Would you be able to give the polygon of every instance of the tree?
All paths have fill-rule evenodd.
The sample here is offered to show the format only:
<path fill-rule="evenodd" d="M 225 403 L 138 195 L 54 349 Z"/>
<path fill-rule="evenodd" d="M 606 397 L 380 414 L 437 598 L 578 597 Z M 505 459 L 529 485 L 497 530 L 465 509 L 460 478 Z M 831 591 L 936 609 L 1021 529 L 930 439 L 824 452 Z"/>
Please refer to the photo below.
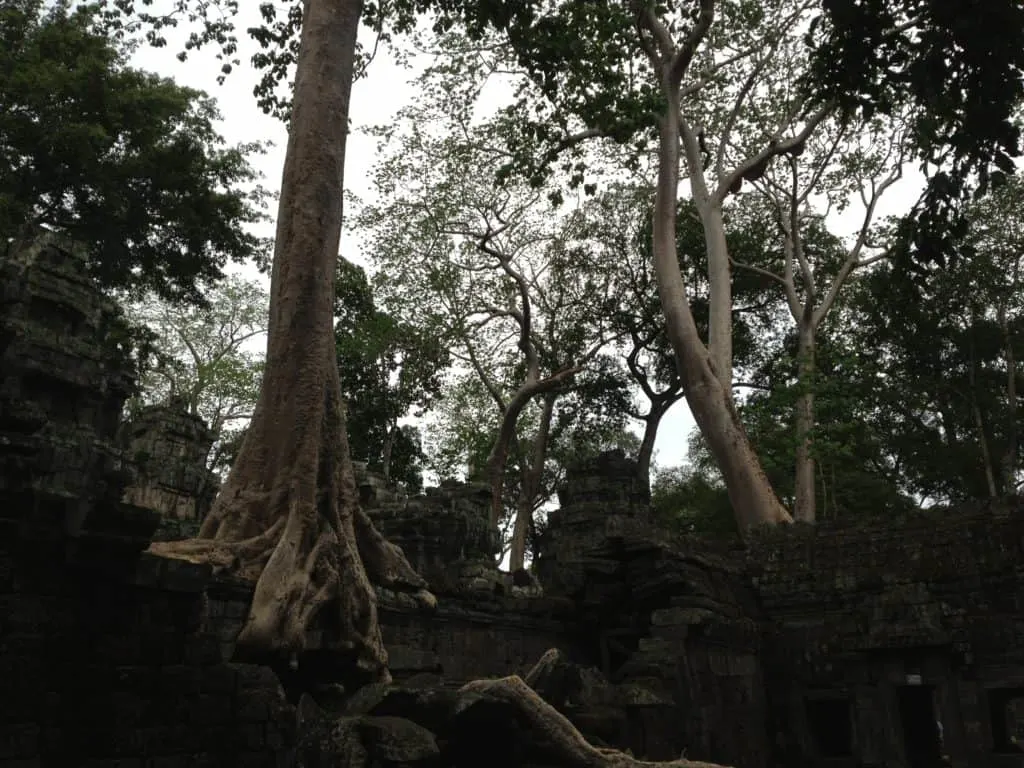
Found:
<path fill-rule="evenodd" d="M 623 397 L 620 407 L 645 426 L 637 458 L 639 480 L 648 485 L 654 445 L 662 417 L 685 395 L 666 332 L 652 264 L 651 231 L 652 190 L 645 186 L 622 184 L 611 186 L 586 204 L 582 212 L 592 263 L 598 263 L 614 277 L 616 302 L 612 315 L 613 327 L 620 338 L 628 340 L 623 349 L 626 379 L 639 389 L 640 398 Z M 732 292 L 736 302 L 732 314 L 733 368 L 746 370 L 764 350 L 779 317 L 780 301 L 772 295 L 770 281 L 762 274 L 748 270 L 732 277 Z M 698 213 L 690 200 L 679 203 L 676 242 L 680 271 L 685 275 L 688 298 L 701 339 L 707 340 L 709 331 L 710 284 L 703 256 L 705 249 L 704 233 Z M 725 235 L 730 254 L 742 263 L 758 257 L 769 246 L 770 227 L 755 218 L 740 217 Z M 733 383 L 734 388 L 748 385 L 742 381 Z"/>
<path fill-rule="evenodd" d="M 815 466 L 813 436 L 817 420 L 815 411 L 816 345 L 818 331 L 852 274 L 890 256 L 889 243 L 879 243 L 876 218 L 878 205 L 886 191 L 902 177 L 906 149 L 903 128 L 887 120 L 877 120 L 859 135 L 850 136 L 847 124 L 829 118 L 808 139 L 799 155 L 788 155 L 770 167 L 754 184 L 763 205 L 768 208 L 753 215 L 765 214 L 775 223 L 781 247 L 766 251 L 778 257 L 770 260 L 759 259 L 761 265 L 731 256 L 734 265 L 771 279 L 782 292 L 797 334 L 797 386 L 801 392 L 794 403 L 795 474 L 794 517 L 801 522 L 813 522 L 816 517 Z M 812 196 L 826 200 L 826 211 L 845 209 L 852 195 L 858 194 L 864 207 L 861 225 L 848 249 L 824 229 L 824 217 L 816 212 L 811 203 Z"/>
<path fill-rule="evenodd" d="M 609 356 L 601 356 L 576 378 L 572 388 L 554 397 L 542 397 L 529 404 L 520 416 L 505 465 L 499 522 L 503 545 L 498 562 L 510 555 L 516 521 L 521 518 L 525 521 L 525 555 L 534 553 L 539 532 L 538 519 L 565 479 L 567 470 L 581 459 L 617 448 L 635 455 L 640 441 L 627 429 L 625 411 L 621 406 L 624 393 L 617 391 L 620 380 L 605 369 L 615 361 Z M 486 478 L 486 466 L 500 426 L 495 422 L 494 403 L 479 377 L 468 371 L 453 379 L 426 429 L 432 444 L 431 456 L 433 469 L 441 478 L 455 478 L 467 475 L 472 479 Z M 538 466 L 536 456 L 536 441 L 543 438 L 545 442 L 544 463 Z M 528 474 L 535 473 L 535 484 L 523 493 Z M 547 422 L 547 432 L 540 431 L 542 421 Z"/>
<path fill-rule="evenodd" d="M 271 69 L 293 53 L 294 32 L 301 22 L 290 138 L 272 283 L 267 371 L 252 428 L 218 505 L 225 526 L 215 525 L 225 543 L 264 534 L 244 551 L 273 552 L 269 560 L 248 557 L 251 568 L 262 571 L 251 619 L 241 640 L 279 647 L 301 646 L 301 630 L 322 605 L 338 606 L 340 633 L 357 651 L 364 669 L 382 670 L 384 656 L 375 619 L 373 598 L 361 561 L 378 576 L 412 573 L 397 553 L 391 553 L 351 500 L 351 476 L 344 436 L 330 322 L 331 280 L 340 219 L 344 132 L 331 132 L 347 115 L 347 99 L 355 56 L 355 37 L 361 6 L 348 0 L 311 0 L 301 8 L 296 2 L 281 35 L 268 22 L 261 35 L 277 43 L 279 56 L 266 55 Z M 617 99 L 594 98 L 595 82 L 604 86 L 603 93 L 633 94 L 607 71 L 608 35 L 587 35 L 595 21 L 618 42 L 632 34 L 637 14 L 668 59 L 651 50 L 668 90 L 666 105 L 648 83 L 645 104 L 658 108 L 640 113 L 643 127 L 660 116 L 663 157 L 655 233 L 657 261 L 672 276 L 672 252 L 677 165 L 678 113 L 681 78 L 714 20 L 714 3 L 704 0 L 694 25 L 682 20 L 687 35 L 681 51 L 671 51 L 671 30 L 649 23 L 653 8 L 563 4 L 556 9 L 575 18 L 536 18 L 546 7 L 530 3 L 422 3 L 424 9 L 453 10 L 472 33 L 493 23 L 507 30 L 522 59 L 539 47 L 544 56 L 532 57 L 533 74 L 555 92 L 569 75 L 580 88 L 577 103 L 604 110 Z M 670 325 L 680 369 L 693 359 L 693 380 L 705 390 L 698 420 L 709 435 L 719 426 L 721 462 L 736 502 L 751 501 L 743 518 L 766 521 L 786 517 L 763 480 L 709 360 L 684 316 L 680 325 L 675 310 L 685 302 L 678 278 L 661 286 Z M 1024 12 L 1014 0 L 997 0 L 974 8 L 968 29 L 983 33 L 965 42 L 999 49 L 1001 57 L 972 56 L 969 63 L 985 62 L 979 72 L 997 105 L 1021 94 L 1012 67 L 1024 53 L 1024 45 L 1013 45 L 1012 37 L 1024 35 L 1024 24 L 1009 24 Z M 899 41 L 904 67 L 919 60 L 905 53 L 925 41 L 924 66 L 943 71 L 943 57 L 956 63 L 957 40 L 922 34 L 912 26 L 891 30 L 892 15 L 886 15 L 886 31 Z M 882 69 L 859 68 L 851 88 L 843 73 L 827 71 L 822 85 L 860 94 L 882 79 Z M 600 754 L 578 743 L 578 733 L 559 731 L 558 742 L 566 751 L 600 765 L 636 764 L 623 756 Z M 935 11 L 946 6 L 935 2 L 922 17 L 926 32 L 949 30 L 964 14 Z M 943 98 L 970 105 L 978 92 L 967 78 Z M 198 41 L 223 40 L 229 49 L 234 42 L 221 24 L 209 23 Z M 1008 34 L 996 44 L 983 23 L 995 14 Z M 944 114 L 927 124 L 943 136 L 958 136 Z M 1003 125 L 982 122 L 970 138 L 986 140 Z M 973 142 L 955 149 L 972 160 L 983 154 Z M 855 25 L 831 35 L 842 43 L 860 32 Z M 907 90 L 923 99 L 929 92 L 918 77 Z M 217 3 L 200 5 L 204 19 L 219 10 Z M 797 145 L 783 142 L 769 147 L 776 154 Z M 288 545 L 268 548 L 286 530 Z M 416 2 L 407 8 L 405 24 L 418 8 Z M 622 78 L 632 78 L 632 67 L 620 68 Z M 855 5 L 849 1 L 835 4 L 840 9 Z M 208 556 L 215 548 L 196 546 Z"/>
<path fill-rule="evenodd" d="M 258 395 L 263 372 L 263 354 L 256 349 L 266 331 L 268 295 L 259 283 L 234 276 L 229 276 L 202 294 L 202 307 L 170 302 L 153 297 L 128 303 L 126 309 L 131 317 L 155 333 L 157 354 L 155 364 L 146 369 L 141 379 L 137 405 L 178 400 L 183 402 L 190 413 L 203 419 L 214 435 L 214 448 L 208 460 L 209 468 L 224 471 L 230 466 L 233 449 L 252 414 Z"/>
<path fill-rule="evenodd" d="M 946 504 L 974 497 L 999 497 L 1016 493 L 1019 481 L 1020 449 L 1017 434 L 1021 391 L 1018 367 L 1022 330 L 1019 282 L 1021 243 L 1019 219 L 1024 203 L 1019 179 L 1013 179 L 975 203 L 968 211 L 970 225 L 958 243 L 959 255 L 943 269 L 935 267 L 912 277 L 888 264 L 856 283 L 845 323 L 850 347 L 862 357 L 854 371 L 863 369 L 863 410 L 888 436 L 887 450 L 899 469 L 900 482 L 907 492 L 930 503 Z"/>
<path fill-rule="evenodd" d="M 361 6 L 358 0 L 311 0 L 305 7 L 290 116 L 290 134 L 282 183 L 272 276 L 266 366 L 259 398 L 240 453 L 196 540 L 152 545 L 166 555 L 202 560 L 257 580 L 249 617 L 236 642 L 252 651 L 301 652 L 312 620 L 327 609 L 340 647 L 352 652 L 354 678 L 388 679 L 387 659 L 377 619 L 375 593 L 370 581 L 416 590 L 424 602 L 433 600 L 399 549 L 382 538 L 358 503 L 346 435 L 333 332 L 334 279 L 342 219 L 342 186 L 346 141 L 344 122 L 348 112 Z"/>
<path fill-rule="evenodd" d="M 893 441 L 873 408 L 874 401 L 901 397 L 898 389 L 876 377 L 878 370 L 871 355 L 850 348 L 850 338 L 837 330 L 850 321 L 846 313 L 817 329 L 813 389 L 817 419 L 809 436 L 813 447 L 815 505 L 821 519 L 854 518 L 859 516 L 898 513 L 913 505 L 892 454 Z M 805 396 L 807 384 L 799 350 L 799 333 L 791 329 L 784 341 L 753 375 L 760 384 L 740 407 L 740 415 L 771 481 L 785 502 L 795 505 L 798 456 L 801 445 L 808 436 L 795 428 L 798 402 Z"/>
<path fill-rule="evenodd" d="M 993 42 L 986 24 L 1024 21 L 1024 9 L 1014 2 L 999 2 L 970 10 L 934 2 L 906 0 L 885 6 L 840 0 L 818 13 L 816 4 L 796 2 L 719 4 L 706 0 L 683 7 L 647 4 L 441 4 L 452 13 L 441 25 L 465 22 L 473 36 L 493 27 L 503 31 L 530 80 L 514 110 L 528 122 L 511 151 L 514 161 L 540 183 L 553 159 L 597 136 L 624 143 L 657 135 L 659 174 L 653 236 L 658 283 L 670 337 L 691 409 L 721 468 L 741 526 L 790 519 L 769 485 L 731 404 L 730 266 L 723 225 L 725 198 L 761 176 L 775 157 L 798 154 L 819 123 L 835 114 L 854 125 L 876 113 L 886 114 L 911 105 L 921 116 L 913 122 L 912 143 L 920 157 L 942 165 L 928 189 L 916 241 L 941 244 L 941 227 L 977 170 L 985 178 L 994 162 L 1003 174 L 1012 169 L 1011 155 L 1020 155 L 1020 132 L 1011 119 L 1024 91 L 1022 50 Z M 682 158 L 705 232 L 712 294 L 708 345 L 700 340 L 675 253 L 675 211 Z M 991 108 L 972 110 L 979 94 L 992 100 Z M 956 83 L 956 88 L 935 90 L 934 82 Z M 581 183 L 585 170 L 569 161 Z"/>
<path fill-rule="evenodd" d="M 383 136 L 394 143 L 374 174 L 381 202 L 362 211 L 359 219 L 381 274 L 387 276 L 385 299 L 406 317 L 417 317 L 422 334 L 446 338 L 453 358 L 480 380 L 494 407 L 499 424 L 487 461 L 487 479 L 492 488 L 491 523 L 501 523 L 508 457 L 516 444 L 522 449 L 529 443 L 529 454 L 520 465 L 519 498 L 511 542 L 510 569 L 523 568 L 531 518 L 540 498 L 551 433 L 558 409 L 557 400 L 611 339 L 606 312 L 613 299 L 607 274 L 594 267 L 588 251 L 577 243 L 582 235 L 577 216 L 554 217 L 545 194 L 512 180 L 499 190 L 493 183 L 504 124 L 498 122 L 472 123 L 472 105 L 461 92 L 438 87 L 432 71 L 421 77 L 422 92 L 436 96 L 399 113 L 412 127 L 401 134 L 389 127 Z M 523 414 L 535 402 L 540 408 L 534 431 L 524 432 Z M 424 128 L 429 125 L 438 131 L 433 136 Z"/>
<path fill-rule="evenodd" d="M 353 454 L 380 468 L 386 482 L 400 477 L 411 491 L 420 490 L 422 479 L 417 463 L 424 458 L 416 429 L 399 426 L 399 421 L 410 413 L 421 416 L 441 394 L 444 373 L 449 364 L 449 355 L 440 338 L 377 308 L 370 282 L 361 268 L 339 256 L 335 311 L 335 336 L 342 393 L 347 405 L 350 444 Z"/>
<path fill-rule="evenodd" d="M 258 144 L 227 146 L 213 125 L 220 116 L 213 100 L 202 93 L 175 85 L 172 81 L 125 66 L 126 47 L 97 30 L 95 13 L 83 8 L 70 12 L 65 2 L 45 9 L 42 0 L 15 0 L 0 7 L 0 238 L 18 237 L 42 227 L 60 230 L 88 248 L 90 273 L 106 288 L 131 289 L 137 297 L 149 292 L 170 300 L 201 300 L 200 284 L 221 279 L 226 261 L 265 260 L 266 243 L 248 232 L 247 225 L 264 220 L 265 192 L 254 183 L 259 179 L 246 157 L 264 149 Z"/>

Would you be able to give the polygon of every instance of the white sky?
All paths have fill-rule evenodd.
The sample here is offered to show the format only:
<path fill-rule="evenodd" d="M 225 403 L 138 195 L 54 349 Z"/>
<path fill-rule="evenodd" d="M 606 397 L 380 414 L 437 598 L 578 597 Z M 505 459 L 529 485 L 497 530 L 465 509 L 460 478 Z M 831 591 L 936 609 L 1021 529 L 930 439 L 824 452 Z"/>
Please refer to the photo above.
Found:
<path fill-rule="evenodd" d="M 192 54 L 185 63 L 175 57 L 188 30 L 185 24 L 180 35 L 168 34 L 169 46 L 159 49 L 143 46 L 132 59 L 132 65 L 174 79 L 180 84 L 204 91 L 216 98 L 224 118 L 220 132 L 230 144 L 270 139 L 275 145 L 265 156 L 252 158 L 252 163 L 265 175 L 264 186 L 273 190 L 279 189 L 286 142 L 284 124 L 260 112 L 252 92 L 258 78 L 248 61 L 258 47 L 243 31 L 260 23 L 257 3 L 242 3 L 237 23 L 240 34 L 240 64 L 221 87 L 215 81 L 221 67 L 212 50 Z M 347 148 L 345 185 L 357 198 L 369 202 L 373 200 L 371 174 L 375 160 L 376 140 L 359 129 L 389 122 L 397 110 L 415 98 L 417 92 L 408 82 L 417 74 L 401 68 L 390 59 L 386 50 L 380 50 L 367 76 L 354 85 L 351 105 L 352 131 Z M 675 405 L 662 421 L 656 444 L 656 463 L 664 467 L 680 464 L 685 460 L 688 435 L 695 425 L 684 400 Z M 341 252 L 347 259 L 369 266 L 359 243 L 343 233 Z M 885 212 L 895 212 L 890 205 L 908 206 L 915 195 L 915 182 L 891 193 Z M 261 236 L 273 236 L 273 223 L 256 230 Z M 853 210 L 848 228 L 843 220 L 835 223 L 847 230 L 854 226 L 857 212 Z M 241 269 L 248 278 L 263 279 L 256 269 Z"/>

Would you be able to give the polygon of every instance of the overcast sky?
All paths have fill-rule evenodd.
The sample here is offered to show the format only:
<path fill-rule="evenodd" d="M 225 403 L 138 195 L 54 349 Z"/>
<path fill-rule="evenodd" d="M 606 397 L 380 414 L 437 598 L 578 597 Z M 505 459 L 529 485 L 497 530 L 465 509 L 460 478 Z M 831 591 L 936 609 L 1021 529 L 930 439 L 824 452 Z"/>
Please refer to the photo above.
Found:
<path fill-rule="evenodd" d="M 184 64 L 175 58 L 188 29 L 178 35 L 168 34 L 169 46 L 159 49 L 144 47 L 133 58 L 132 65 L 175 79 L 180 84 L 205 91 L 217 99 L 223 116 L 222 134 L 231 144 L 269 139 L 276 145 L 265 156 L 253 158 L 253 163 L 265 176 L 264 187 L 279 190 L 286 143 L 286 132 L 282 123 L 263 114 L 256 105 L 252 89 L 258 79 L 248 61 L 258 46 L 245 35 L 244 29 L 259 24 L 258 3 L 242 3 L 239 17 L 241 66 L 236 67 L 222 87 L 215 80 L 221 68 L 213 50 L 192 54 Z M 416 75 L 391 61 L 386 51 L 380 51 L 367 76 L 354 84 L 351 107 L 353 130 L 347 148 L 345 185 L 359 200 L 372 200 L 371 172 L 377 142 L 359 129 L 389 122 L 397 110 L 416 97 L 415 89 L 408 82 Z M 687 438 L 694 424 L 685 402 L 679 402 L 662 421 L 656 445 L 656 463 L 661 466 L 678 465 L 685 459 Z M 364 245 L 343 234 L 342 253 L 346 258 L 367 266 Z M 914 195 L 913 184 L 895 191 L 887 201 L 887 210 L 909 205 Z M 273 224 L 267 224 L 258 234 L 273 236 Z M 260 277 L 256 271 L 246 269 L 247 276 Z"/>

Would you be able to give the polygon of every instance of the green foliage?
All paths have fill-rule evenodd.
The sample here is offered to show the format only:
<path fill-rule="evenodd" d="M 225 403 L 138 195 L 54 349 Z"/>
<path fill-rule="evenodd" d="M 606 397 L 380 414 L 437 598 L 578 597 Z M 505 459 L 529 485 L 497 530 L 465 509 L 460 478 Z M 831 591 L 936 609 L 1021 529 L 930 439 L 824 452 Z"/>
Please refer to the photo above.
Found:
<path fill-rule="evenodd" d="M 367 461 L 391 479 L 401 482 L 411 491 L 418 491 L 422 485 L 421 466 L 424 456 L 418 429 L 399 425 L 399 420 L 409 415 L 421 415 L 440 395 L 450 356 L 439 338 L 378 308 L 368 278 L 362 268 L 339 256 L 335 306 L 335 342 L 343 396 L 348 402 L 348 430 L 353 458 Z"/>
<path fill-rule="evenodd" d="M 202 294 L 202 307 L 152 298 L 125 302 L 129 316 L 153 335 L 156 353 L 153 362 L 145 370 L 140 383 L 140 394 L 128 407 L 180 399 L 189 412 L 202 418 L 216 436 L 209 466 L 218 471 L 226 471 L 240 446 L 242 433 L 255 407 L 263 375 L 263 341 L 268 315 L 269 296 L 260 284 L 231 275 Z"/>
<path fill-rule="evenodd" d="M 895 514 L 907 508 L 911 500 L 901 489 L 901 480 L 888 455 L 890 439 L 866 410 L 864 398 L 874 372 L 870 360 L 855 355 L 825 332 L 819 335 L 816 357 L 816 373 L 811 381 L 800 381 L 797 376 L 796 336 L 791 334 L 754 375 L 759 385 L 740 406 L 741 417 L 773 486 L 785 502 L 793 503 L 797 442 L 794 426 L 794 408 L 798 397 L 809 388 L 814 393 L 817 422 L 812 432 L 812 455 L 816 464 L 815 492 L 819 519 L 860 517 L 867 515 Z"/>
<path fill-rule="evenodd" d="M 654 473 L 651 486 L 651 505 L 655 517 L 661 524 L 679 532 L 724 537 L 734 537 L 738 533 L 725 486 L 717 479 L 689 465 L 660 469 Z"/>
<path fill-rule="evenodd" d="M 169 300 L 201 301 L 200 283 L 218 280 L 227 261 L 265 260 L 268 244 L 246 232 L 248 225 L 264 220 L 265 192 L 255 184 L 258 176 L 245 158 L 264 149 L 259 145 L 227 146 L 213 126 L 219 116 L 214 101 L 199 92 L 175 85 L 172 81 L 125 66 L 126 49 L 97 30 L 95 14 L 85 10 L 70 11 L 60 3 L 45 11 L 41 0 L 16 0 L 0 7 L 0 237 L 15 237 L 40 227 L 58 229 L 89 248 L 89 271 L 104 287 L 129 290 L 139 297 L 149 291 Z"/>
<path fill-rule="evenodd" d="M 896 268 L 882 268 L 860 283 L 849 312 L 849 345 L 859 356 L 858 369 L 875 372 L 874 379 L 885 383 L 867 401 L 880 430 L 890 436 L 889 450 L 901 472 L 902 481 L 914 495 L 935 503 L 953 502 L 969 498 L 1015 493 L 1019 482 L 1020 450 L 1018 436 L 1021 384 L 1017 362 L 1024 347 L 1024 305 L 1021 300 L 1020 269 L 1024 243 L 1020 222 L 1024 207 L 1024 187 L 1016 177 L 969 208 L 969 228 L 958 244 L 961 256 L 944 269 L 932 268 L 913 280 Z"/>

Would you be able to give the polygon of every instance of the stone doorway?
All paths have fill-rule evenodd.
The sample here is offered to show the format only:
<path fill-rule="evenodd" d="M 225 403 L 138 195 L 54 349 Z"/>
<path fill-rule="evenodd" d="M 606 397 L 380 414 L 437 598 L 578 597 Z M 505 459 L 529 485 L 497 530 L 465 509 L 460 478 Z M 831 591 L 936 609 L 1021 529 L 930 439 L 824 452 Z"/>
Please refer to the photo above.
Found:
<path fill-rule="evenodd" d="M 906 766 L 910 768 L 939 768 L 942 764 L 942 741 L 941 726 L 937 718 L 934 694 L 934 687 L 929 685 L 906 685 L 897 687 L 897 697 Z"/>

